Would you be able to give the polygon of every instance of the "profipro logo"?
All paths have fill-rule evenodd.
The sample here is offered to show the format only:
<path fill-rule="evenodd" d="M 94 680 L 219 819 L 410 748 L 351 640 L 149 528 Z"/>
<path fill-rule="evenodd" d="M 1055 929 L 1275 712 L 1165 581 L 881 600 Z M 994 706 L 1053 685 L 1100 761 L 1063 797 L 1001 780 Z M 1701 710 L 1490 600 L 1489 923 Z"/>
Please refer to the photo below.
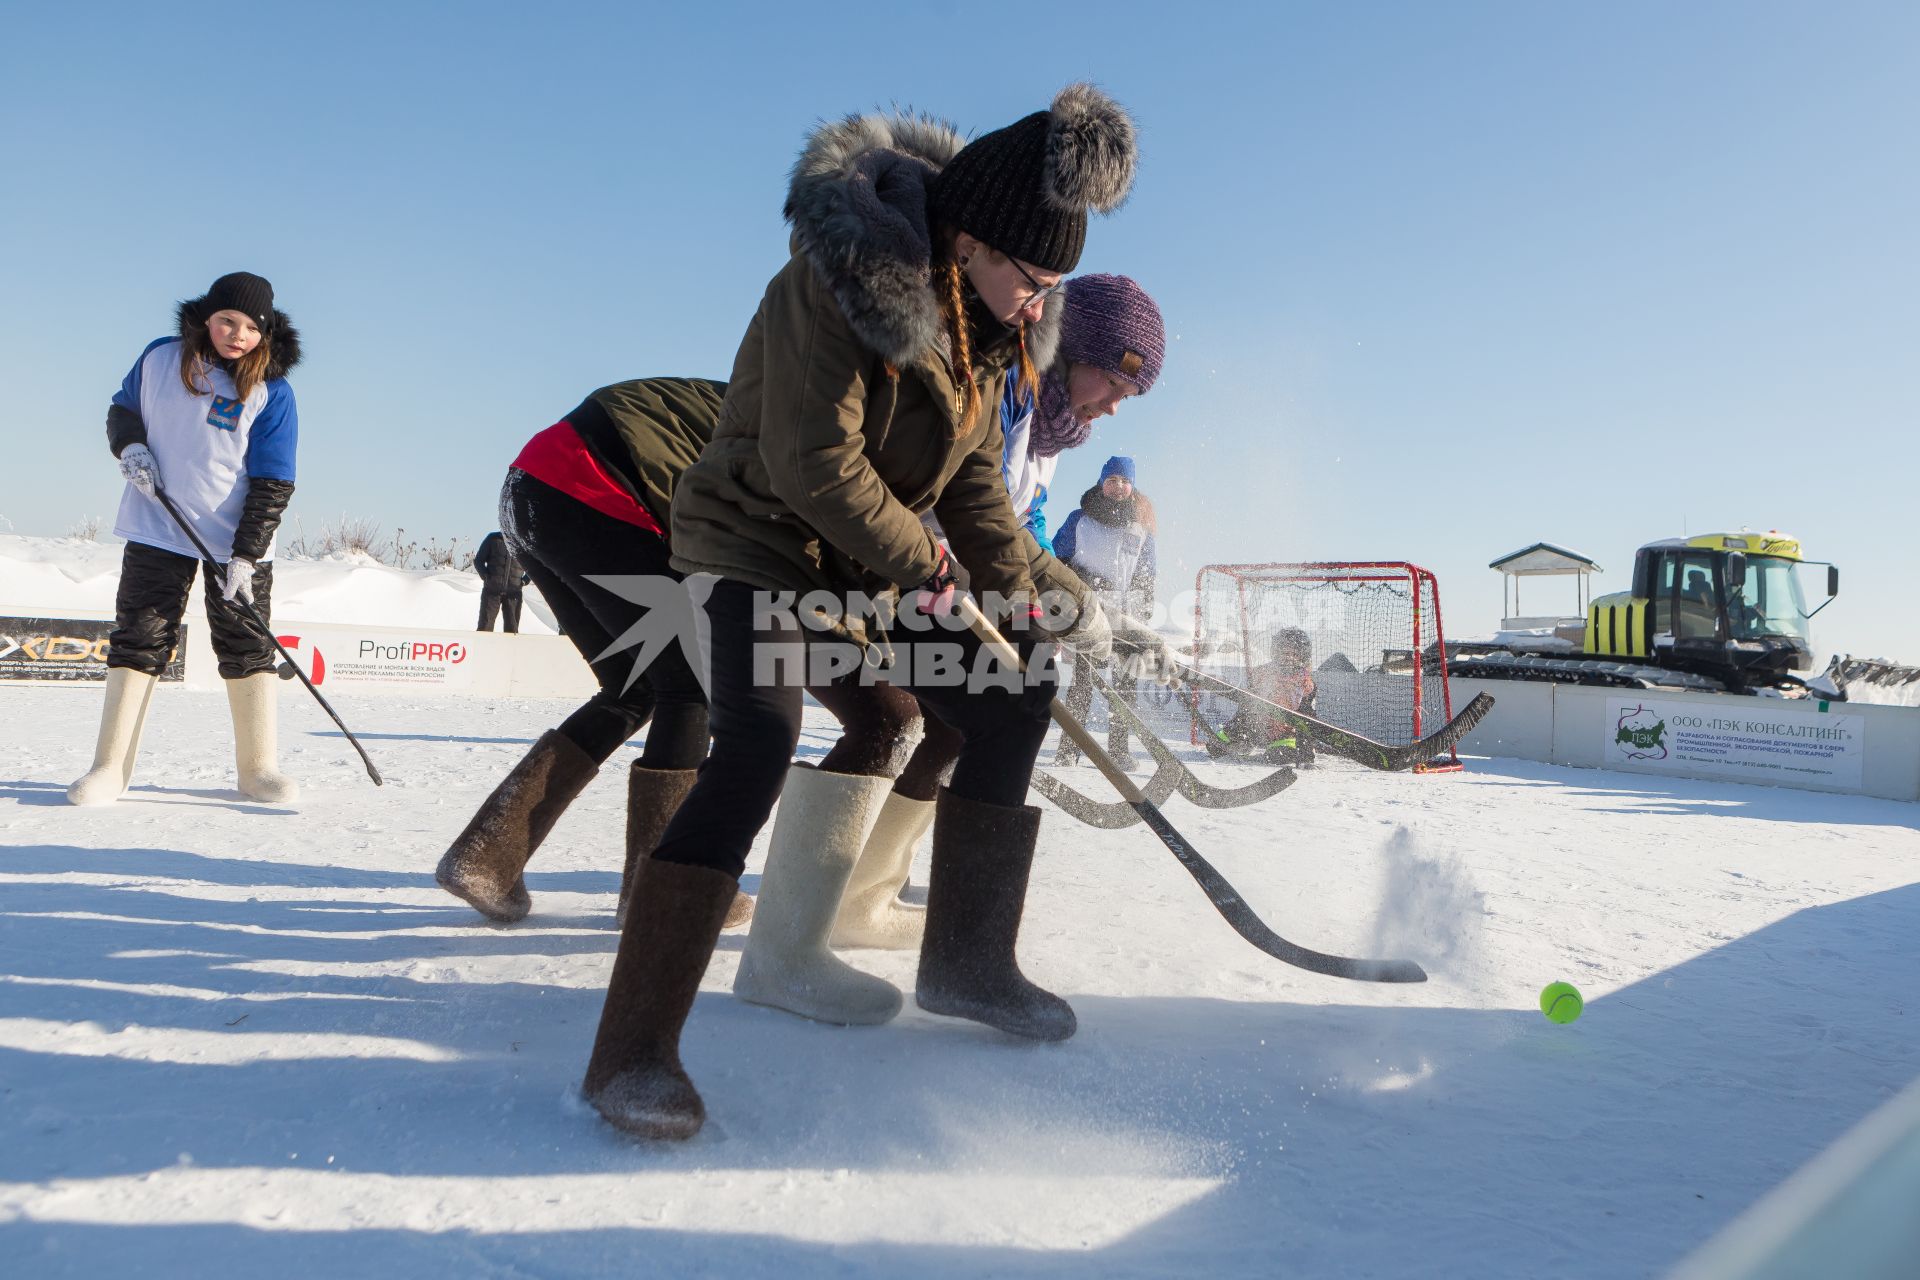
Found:
<path fill-rule="evenodd" d="M 466 646 L 459 642 L 402 641 L 394 643 L 384 643 L 369 639 L 361 639 L 356 657 L 363 662 L 443 663 L 456 666 L 469 656 Z"/>

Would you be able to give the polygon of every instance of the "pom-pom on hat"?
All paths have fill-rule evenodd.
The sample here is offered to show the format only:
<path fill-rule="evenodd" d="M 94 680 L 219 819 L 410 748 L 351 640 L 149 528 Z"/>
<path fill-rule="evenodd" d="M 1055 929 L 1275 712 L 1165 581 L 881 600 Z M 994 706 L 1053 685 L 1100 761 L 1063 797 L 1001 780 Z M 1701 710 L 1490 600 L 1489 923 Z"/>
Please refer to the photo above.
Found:
<path fill-rule="evenodd" d="M 1069 272 L 1077 265 L 1085 244 L 1088 209 L 1107 214 L 1121 206 L 1132 187 L 1137 157 L 1134 123 L 1116 101 L 1094 86 L 1075 83 L 1059 93 L 1048 111 L 1036 112 L 968 143 L 944 166 L 929 188 L 934 217 L 974 236 L 1002 252 L 1047 271 Z"/>

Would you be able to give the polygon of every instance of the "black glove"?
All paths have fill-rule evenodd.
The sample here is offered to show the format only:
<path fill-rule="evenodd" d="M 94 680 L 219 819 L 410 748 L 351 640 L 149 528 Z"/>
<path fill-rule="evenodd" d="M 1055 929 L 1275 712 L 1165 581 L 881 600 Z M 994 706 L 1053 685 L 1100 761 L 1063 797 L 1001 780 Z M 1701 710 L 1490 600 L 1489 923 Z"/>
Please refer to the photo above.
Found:
<path fill-rule="evenodd" d="M 1051 704 L 1059 689 L 1059 639 L 1043 629 L 1044 611 L 1037 606 L 1029 606 L 1025 612 L 1015 617 L 1004 633 L 1019 655 L 1025 674 L 1019 700 L 1022 711 L 1033 718 L 1043 720 L 1049 717 Z"/>

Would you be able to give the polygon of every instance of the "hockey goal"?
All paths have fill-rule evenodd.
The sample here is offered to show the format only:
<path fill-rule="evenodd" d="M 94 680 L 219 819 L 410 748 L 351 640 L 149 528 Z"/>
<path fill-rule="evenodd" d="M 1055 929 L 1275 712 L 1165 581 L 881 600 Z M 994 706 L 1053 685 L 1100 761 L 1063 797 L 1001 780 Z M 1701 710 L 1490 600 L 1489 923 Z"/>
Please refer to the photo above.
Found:
<path fill-rule="evenodd" d="M 1438 586 L 1433 573 L 1407 562 L 1212 564 L 1200 570 L 1196 584 L 1194 655 L 1199 668 L 1246 689 L 1264 663 L 1303 663 L 1312 673 L 1312 715 L 1339 727 L 1389 745 L 1407 745 L 1452 719 Z M 1195 742 L 1204 724 L 1215 725 L 1237 711 L 1231 698 L 1210 695 L 1192 705 Z M 1450 755 L 1420 767 L 1422 773 L 1458 770 L 1458 755 Z"/>

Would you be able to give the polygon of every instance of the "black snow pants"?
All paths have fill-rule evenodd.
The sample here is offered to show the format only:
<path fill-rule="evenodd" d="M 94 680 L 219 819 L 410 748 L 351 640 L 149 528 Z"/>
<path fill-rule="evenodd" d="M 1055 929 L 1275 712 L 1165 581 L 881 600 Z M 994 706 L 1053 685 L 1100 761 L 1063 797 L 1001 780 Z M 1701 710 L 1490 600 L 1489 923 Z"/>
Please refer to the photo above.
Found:
<path fill-rule="evenodd" d="M 107 665 L 160 676 L 178 643 L 181 623 L 194 577 L 202 562 L 196 558 L 138 542 L 126 543 L 116 595 L 116 625 L 110 637 Z M 272 644 L 238 607 L 223 598 L 218 581 L 210 576 L 203 585 L 212 647 L 218 660 L 218 675 L 230 680 L 274 670 L 278 656 Z M 253 604 L 261 619 L 271 621 L 272 562 L 258 563 L 253 578 Z"/>
<path fill-rule="evenodd" d="M 523 605 L 523 593 L 519 590 L 504 592 L 483 587 L 479 609 L 477 630 L 490 633 L 494 628 L 496 617 L 500 620 L 503 633 L 512 634 L 518 632 Z"/>

